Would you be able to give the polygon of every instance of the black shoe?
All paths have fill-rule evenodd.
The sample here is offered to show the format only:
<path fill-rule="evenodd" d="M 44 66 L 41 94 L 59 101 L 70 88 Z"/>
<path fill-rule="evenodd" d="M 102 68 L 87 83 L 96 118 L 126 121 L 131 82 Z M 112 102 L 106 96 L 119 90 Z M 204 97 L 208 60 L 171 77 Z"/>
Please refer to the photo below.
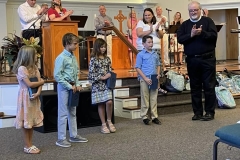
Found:
<path fill-rule="evenodd" d="M 150 123 L 149 124 L 150 120 L 148 119 L 143 119 L 143 121 L 145 125 L 149 125 Z"/>
<path fill-rule="evenodd" d="M 209 121 L 214 119 L 214 115 L 210 114 L 211 113 L 207 113 L 199 120 L 204 121 Z"/>
<path fill-rule="evenodd" d="M 151 121 L 156 124 L 161 125 L 161 122 L 156 118 L 155 118 Z"/>
<path fill-rule="evenodd" d="M 200 120 L 202 117 L 202 115 L 194 115 L 192 118 L 192 120 Z"/>

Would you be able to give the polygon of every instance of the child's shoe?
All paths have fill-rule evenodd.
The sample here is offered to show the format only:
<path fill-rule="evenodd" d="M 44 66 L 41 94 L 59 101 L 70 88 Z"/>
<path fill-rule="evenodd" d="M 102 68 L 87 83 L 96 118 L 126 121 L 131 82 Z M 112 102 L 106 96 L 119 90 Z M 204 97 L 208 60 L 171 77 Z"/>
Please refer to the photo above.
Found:
<path fill-rule="evenodd" d="M 103 125 L 102 123 L 101 132 L 104 134 L 109 134 L 110 132 L 106 125 L 106 123 L 104 123 Z"/>
<path fill-rule="evenodd" d="M 111 120 L 107 120 L 107 122 L 110 132 L 112 133 L 116 132 L 116 128 L 115 127 L 112 123 Z"/>
<path fill-rule="evenodd" d="M 65 139 L 63 140 L 58 140 L 56 143 L 57 146 L 64 147 L 64 148 L 71 147 L 71 143 L 70 143 Z"/>
<path fill-rule="evenodd" d="M 30 148 L 24 147 L 24 152 L 28 154 L 39 154 L 41 152 L 37 147 L 33 145 L 34 146 L 28 147 Z"/>
<path fill-rule="evenodd" d="M 89 141 L 85 138 L 83 137 L 82 137 L 79 135 L 75 136 L 77 137 L 70 137 L 69 140 L 71 142 L 81 142 L 84 143 Z"/>

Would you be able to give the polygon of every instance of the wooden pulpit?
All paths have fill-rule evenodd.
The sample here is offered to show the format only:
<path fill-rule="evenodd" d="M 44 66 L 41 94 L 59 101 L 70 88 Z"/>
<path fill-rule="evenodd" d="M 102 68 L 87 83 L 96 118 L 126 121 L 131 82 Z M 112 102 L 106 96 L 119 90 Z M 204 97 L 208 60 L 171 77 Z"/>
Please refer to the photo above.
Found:
<path fill-rule="evenodd" d="M 58 55 L 62 52 L 64 48 L 62 44 L 62 37 L 67 33 L 72 33 L 76 35 L 78 35 L 78 21 L 48 21 L 42 23 L 42 28 L 43 48 L 43 66 L 44 76 L 48 77 L 49 79 L 53 79 L 54 65 L 55 60 Z M 74 55 L 75 55 L 79 65 L 79 49 L 78 46 L 75 52 L 74 50 Z"/>

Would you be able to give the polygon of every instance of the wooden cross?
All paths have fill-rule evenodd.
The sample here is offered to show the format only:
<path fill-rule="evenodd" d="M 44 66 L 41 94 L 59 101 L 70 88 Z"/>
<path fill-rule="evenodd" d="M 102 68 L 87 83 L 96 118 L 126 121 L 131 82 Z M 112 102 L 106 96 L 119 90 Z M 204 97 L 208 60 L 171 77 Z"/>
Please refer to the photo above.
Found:
<path fill-rule="evenodd" d="M 114 19 L 117 19 L 119 22 L 119 29 L 122 34 L 124 34 L 122 30 L 122 22 L 126 19 L 128 18 L 126 17 L 122 14 L 122 10 L 119 10 L 119 14 L 116 16 L 114 16 Z"/>

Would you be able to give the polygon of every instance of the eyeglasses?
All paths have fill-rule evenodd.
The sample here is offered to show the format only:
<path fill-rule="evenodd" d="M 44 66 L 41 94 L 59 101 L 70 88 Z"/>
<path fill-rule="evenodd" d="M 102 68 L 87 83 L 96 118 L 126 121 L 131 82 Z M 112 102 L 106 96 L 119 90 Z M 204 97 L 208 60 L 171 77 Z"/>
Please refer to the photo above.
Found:
<path fill-rule="evenodd" d="M 198 9 L 191 9 L 190 8 L 189 13 L 194 12 L 196 12 L 200 10 Z"/>

